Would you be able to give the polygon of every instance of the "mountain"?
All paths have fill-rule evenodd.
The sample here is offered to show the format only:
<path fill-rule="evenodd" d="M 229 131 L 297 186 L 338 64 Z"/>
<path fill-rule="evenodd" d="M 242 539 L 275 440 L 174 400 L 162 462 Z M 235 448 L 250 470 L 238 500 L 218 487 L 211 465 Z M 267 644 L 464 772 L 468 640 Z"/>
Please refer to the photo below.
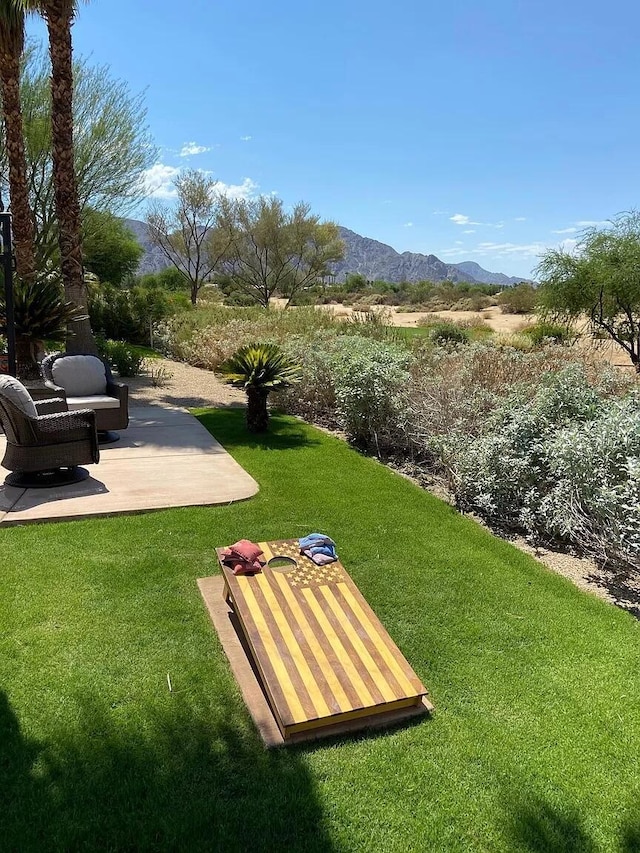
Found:
<path fill-rule="evenodd" d="M 151 243 L 148 233 L 148 226 L 144 222 L 132 219 L 124 219 L 124 225 L 131 230 L 144 251 L 137 269 L 137 273 L 141 275 L 144 274 L 158 272 L 164 269 L 170 265 L 161 249 Z"/>
<path fill-rule="evenodd" d="M 345 258 L 334 265 L 336 280 L 343 281 L 347 273 L 359 273 L 371 280 L 384 280 L 392 282 L 411 281 L 428 281 L 437 282 L 447 280 L 455 282 L 488 283 L 508 286 L 519 282 L 523 279 L 490 272 L 473 262 L 466 262 L 458 264 L 447 264 L 435 256 L 409 252 L 399 253 L 390 246 L 370 238 L 364 237 L 344 227 L 339 227 L 340 235 L 346 245 Z M 162 251 L 151 243 L 146 223 L 132 219 L 125 219 L 125 224 L 133 233 L 144 250 L 138 269 L 139 274 L 161 271 L 169 265 Z"/>
<path fill-rule="evenodd" d="M 460 263 L 455 265 L 463 274 L 469 276 L 476 281 L 482 283 L 509 286 L 515 285 L 527 279 L 515 277 L 509 277 L 502 273 L 495 273 L 487 271 L 475 262 L 470 261 Z"/>

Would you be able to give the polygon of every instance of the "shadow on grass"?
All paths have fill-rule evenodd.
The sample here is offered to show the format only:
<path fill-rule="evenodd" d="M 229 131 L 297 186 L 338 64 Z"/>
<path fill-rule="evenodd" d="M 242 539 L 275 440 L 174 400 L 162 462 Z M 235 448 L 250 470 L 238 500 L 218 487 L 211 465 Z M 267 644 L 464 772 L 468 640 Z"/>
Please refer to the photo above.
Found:
<path fill-rule="evenodd" d="M 299 755 L 283 750 L 266 752 L 257 738 L 227 724 L 207 721 L 206 709 L 192 710 L 173 702 L 164 712 L 146 715 L 142 725 L 125 724 L 115 709 L 109 716 L 89 702 L 82 707 L 79 724 L 73 732 L 63 732 L 42 744 L 25 737 L 5 694 L 0 691 L 0 836 L 4 850 L 77 849 L 143 850 L 174 849 L 242 851 L 269 850 L 332 851 L 332 844 L 322 827 L 322 816 L 309 775 Z"/>
<path fill-rule="evenodd" d="M 622 840 L 620 848 L 622 853 L 640 853 L 640 822 L 638 825 L 628 826 L 623 830 Z"/>
<path fill-rule="evenodd" d="M 533 853 L 595 853 L 597 846 L 584 829 L 579 815 L 571 811 L 562 811 L 545 802 L 535 800 L 522 804 L 513 815 L 512 832 L 519 845 L 519 849 L 529 850 Z"/>
<path fill-rule="evenodd" d="M 211 434 L 227 449 L 238 447 L 267 450 L 289 450 L 320 445 L 320 441 L 310 437 L 301 424 L 277 413 L 271 414 L 268 433 L 254 434 L 247 431 L 244 408 L 241 409 L 226 409 L 223 413 L 216 410 L 206 412 L 195 412 L 196 417 Z"/>

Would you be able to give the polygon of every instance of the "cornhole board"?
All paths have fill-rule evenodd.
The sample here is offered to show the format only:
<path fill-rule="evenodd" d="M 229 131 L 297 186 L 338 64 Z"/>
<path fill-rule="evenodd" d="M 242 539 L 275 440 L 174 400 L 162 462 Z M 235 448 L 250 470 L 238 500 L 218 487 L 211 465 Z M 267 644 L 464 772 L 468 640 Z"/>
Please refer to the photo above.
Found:
<path fill-rule="evenodd" d="M 255 575 L 236 576 L 223 563 L 217 548 L 223 578 L 204 578 L 197 582 L 249 708 L 267 746 L 293 742 L 375 725 L 384 725 L 433 710 L 425 688 L 353 582 L 340 561 L 321 567 L 300 553 L 296 539 L 258 543 L 268 560 L 283 555 L 296 561 L 286 570 L 267 567 Z"/>

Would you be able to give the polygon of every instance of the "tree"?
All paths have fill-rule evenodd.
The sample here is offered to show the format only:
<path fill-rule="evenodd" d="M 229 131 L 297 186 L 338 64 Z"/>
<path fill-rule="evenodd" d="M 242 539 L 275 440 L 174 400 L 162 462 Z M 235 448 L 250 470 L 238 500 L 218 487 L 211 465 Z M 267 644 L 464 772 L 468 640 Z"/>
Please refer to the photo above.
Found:
<path fill-rule="evenodd" d="M 146 219 L 151 242 L 160 248 L 167 259 L 183 276 L 190 289 L 191 302 L 195 306 L 200 289 L 219 266 L 230 246 L 231 236 L 218 227 L 219 219 L 226 215 L 231 203 L 216 191 L 217 182 L 198 170 L 186 170 L 174 182 L 177 195 L 176 205 L 172 208 L 158 202 L 149 208 Z"/>
<path fill-rule="evenodd" d="M 541 281 L 540 302 L 543 313 L 570 321 L 586 313 L 594 329 L 606 332 L 629 356 L 636 370 L 640 374 L 640 212 L 632 211 L 618 215 L 606 228 L 593 227 L 582 233 L 574 254 L 562 249 L 549 250 L 543 256 L 536 271 Z"/>
<path fill-rule="evenodd" d="M 25 280 L 31 280 L 35 270 L 34 245 L 34 226 L 32 213 L 30 209 L 20 93 L 20 68 L 24 45 L 25 10 L 28 4 L 21 0 L 0 0 L 0 88 L 8 165 L 8 178 L 13 220 L 13 235 L 15 243 L 16 263 L 18 275 Z"/>
<path fill-rule="evenodd" d="M 88 313 L 88 297 L 84 278 L 82 252 L 80 206 L 74 160 L 73 130 L 74 126 L 73 103 L 73 75 L 71 30 L 78 4 L 73 0 L 38 0 L 38 7 L 47 25 L 51 66 L 51 132 L 54 196 L 58 227 L 58 237 L 62 278 L 67 299 L 82 309 L 82 318 L 71 321 L 67 328 L 67 351 L 74 352 L 98 353 L 91 329 Z"/>
<path fill-rule="evenodd" d="M 147 125 L 142 96 L 131 94 L 127 84 L 111 77 L 107 67 L 90 65 L 84 60 L 74 62 L 74 145 L 79 198 L 83 222 L 86 209 L 123 216 L 146 196 L 142 173 L 155 161 L 156 154 Z M 48 58 L 42 51 L 27 47 L 20 87 L 25 144 L 26 164 L 31 206 L 35 220 L 35 266 L 37 270 L 51 272 L 60 264 L 52 171 L 50 69 Z M 3 193 L 8 185 L 8 155 L 4 134 L 0 134 L 0 187 Z"/>
<path fill-rule="evenodd" d="M 248 431 L 255 433 L 267 432 L 269 417 L 267 403 L 269 393 L 274 390 L 281 390 L 288 387 L 292 384 L 300 381 L 301 373 L 300 367 L 291 362 L 276 344 L 251 344 L 242 347 L 219 367 L 220 371 L 228 382 L 244 389 L 247 396 L 247 407 L 246 418 Z"/>
<path fill-rule="evenodd" d="M 275 292 L 287 297 L 287 307 L 296 293 L 311 287 L 330 272 L 330 264 L 344 256 L 344 244 L 340 239 L 337 225 L 311 214 L 309 205 L 303 202 L 297 203 L 290 213 L 285 212 L 281 199 L 273 197 L 261 197 L 255 200 L 238 200 L 230 204 L 220 217 L 219 229 L 227 238 L 230 245 L 222 259 L 221 265 L 226 275 L 230 276 L 237 288 L 249 295 L 266 308 Z"/>
<path fill-rule="evenodd" d="M 114 285 L 119 285 L 128 277 L 134 274 L 144 250 L 140 245 L 134 235 L 121 219 L 110 213 L 86 208 L 83 215 L 83 247 L 85 268 L 95 275 L 101 283 L 107 282 Z"/>

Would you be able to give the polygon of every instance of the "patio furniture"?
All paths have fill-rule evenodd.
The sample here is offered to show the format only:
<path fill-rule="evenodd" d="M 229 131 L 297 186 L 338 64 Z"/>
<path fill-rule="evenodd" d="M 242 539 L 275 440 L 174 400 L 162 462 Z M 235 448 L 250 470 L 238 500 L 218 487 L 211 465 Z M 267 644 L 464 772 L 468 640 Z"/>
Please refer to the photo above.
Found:
<path fill-rule="evenodd" d="M 80 481 L 89 476 L 88 471 L 77 466 L 99 462 L 99 453 L 94 412 L 89 409 L 67 412 L 64 400 L 57 398 L 34 402 L 23 384 L 11 376 L 0 376 L 0 422 L 5 433 L 7 443 L 2 465 L 13 472 L 5 480 L 5 484 L 25 488 L 57 486 Z"/>
<path fill-rule="evenodd" d="M 94 355 L 82 354 L 57 353 L 46 357 L 42 362 L 41 368 L 44 381 L 54 394 L 65 399 L 69 411 L 89 408 L 95 411 L 99 440 L 101 444 L 118 440 L 119 436 L 111 431 L 126 429 L 129 423 L 128 406 L 128 387 L 115 381 L 108 363 Z"/>

